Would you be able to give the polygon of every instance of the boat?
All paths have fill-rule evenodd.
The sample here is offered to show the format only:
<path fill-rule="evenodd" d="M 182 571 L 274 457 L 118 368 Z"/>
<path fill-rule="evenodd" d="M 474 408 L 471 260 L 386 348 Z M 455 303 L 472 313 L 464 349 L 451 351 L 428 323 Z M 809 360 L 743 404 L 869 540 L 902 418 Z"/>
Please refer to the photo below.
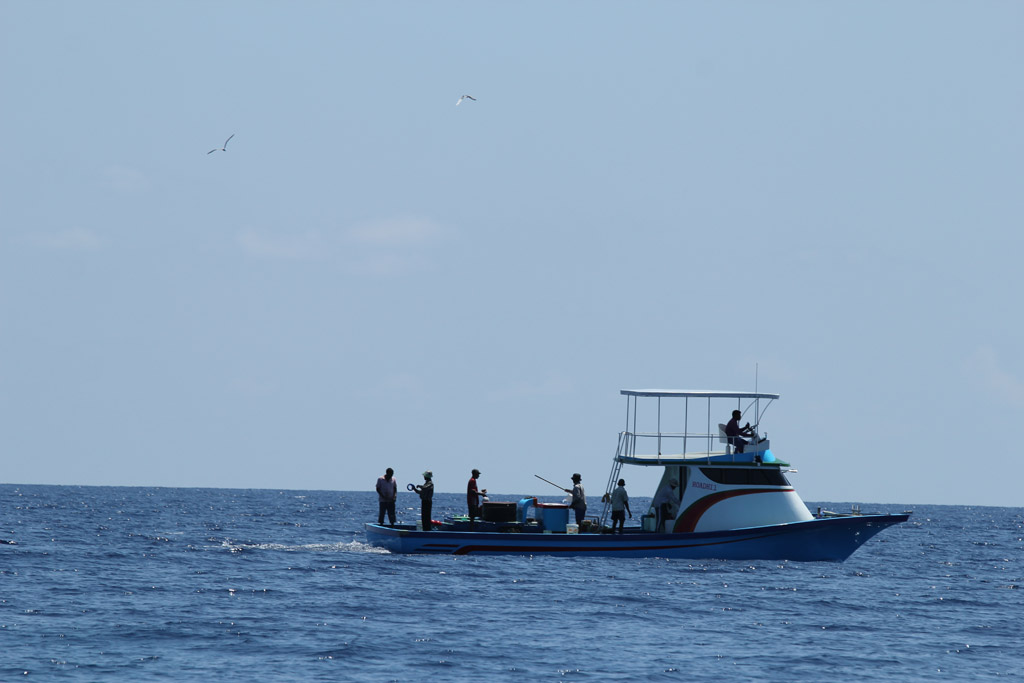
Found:
<path fill-rule="evenodd" d="M 472 555 L 487 554 L 642 557 L 743 560 L 844 561 L 873 536 L 888 527 L 907 521 L 910 513 L 863 513 L 858 507 L 847 513 L 807 508 L 786 475 L 797 471 L 773 453 L 766 432 L 761 432 L 763 414 L 780 395 L 760 392 L 665 390 L 621 390 L 626 399 L 626 426 L 620 433 L 600 512 L 577 525 L 569 523 L 568 504 L 539 502 L 535 496 L 511 502 L 484 502 L 482 519 L 449 516 L 429 532 L 410 524 L 365 524 L 367 542 L 395 553 Z M 626 526 L 614 534 L 609 527 L 610 497 L 624 466 L 662 468 L 654 499 L 669 501 L 640 515 L 640 525 Z M 726 425 L 717 422 L 717 416 L 728 416 L 734 409 L 747 417 L 749 444 L 726 435 Z M 668 415 L 681 420 L 681 431 L 668 431 Z"/>

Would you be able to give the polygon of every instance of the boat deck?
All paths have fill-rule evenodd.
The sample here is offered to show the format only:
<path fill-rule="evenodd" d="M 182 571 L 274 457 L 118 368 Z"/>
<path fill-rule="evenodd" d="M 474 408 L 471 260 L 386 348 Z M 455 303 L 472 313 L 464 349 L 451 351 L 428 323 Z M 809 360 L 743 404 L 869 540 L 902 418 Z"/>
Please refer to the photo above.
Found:
<path fill-rule="evenodd" d="M 743 453 L 727 453 L 723 451 L 714 451 L 712 452 L 695 452 L 671 454 L 619 454 L 616 459 L 623 464 L 654 466 L 691 465 L 705 463 L 748 465 L 755 464 L 753 454 Z M 772 466 L 783 466 L 788 467 L 790 463 L 775 459 L 773 455 L 771 459 L 761 464 Z"/>

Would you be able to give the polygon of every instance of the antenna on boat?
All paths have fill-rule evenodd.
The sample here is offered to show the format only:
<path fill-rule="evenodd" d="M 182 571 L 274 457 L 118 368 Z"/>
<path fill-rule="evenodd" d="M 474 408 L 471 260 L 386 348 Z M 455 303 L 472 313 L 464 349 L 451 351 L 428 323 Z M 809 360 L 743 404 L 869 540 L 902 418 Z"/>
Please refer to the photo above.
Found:
<path fill-rule="evenodd" d="M 759 422 L 760 418 L 759 409 L 759 402 L 756 396 L 758 392 L 759 364 L 755 361 L 755 430 L 759 428 Z"/>

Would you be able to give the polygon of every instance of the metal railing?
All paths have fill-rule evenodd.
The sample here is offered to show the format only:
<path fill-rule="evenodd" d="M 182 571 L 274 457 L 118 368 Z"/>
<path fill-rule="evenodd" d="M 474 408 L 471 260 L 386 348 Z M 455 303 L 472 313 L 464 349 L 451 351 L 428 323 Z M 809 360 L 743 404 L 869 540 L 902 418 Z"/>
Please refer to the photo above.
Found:
<path fill-rule="evenodd" d="M 682 441 L 682 449 L 678 452 L 684 454 L 695 451 L 687 450 L 691 442 L 706 442 L 707 446 L 706 452 L 711 454 L 715 442 L 720 438 L 720 433 L 696 432 L 682 432 L 678 433 L 656 432 L 639 433 L 635 432 L 620 432 L 620 451 L 616 455 L 635 456 L 638 439 L 648 439 L 657 440 L 658 445 L 656 455 L 660 456 L 664 453 L 663 442 Z M 623 453 L 621 444 L 624 440 L 626 444 L 626 449 Z"/>

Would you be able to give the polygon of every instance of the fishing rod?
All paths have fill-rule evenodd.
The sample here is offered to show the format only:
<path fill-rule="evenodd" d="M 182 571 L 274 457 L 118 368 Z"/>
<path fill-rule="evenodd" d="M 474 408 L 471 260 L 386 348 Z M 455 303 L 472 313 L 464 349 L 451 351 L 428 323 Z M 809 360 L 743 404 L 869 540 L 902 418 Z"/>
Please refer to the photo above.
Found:
<path fill-rule="evenodd" d="M 556 483 L 539 476 L 535 474 L 534 476 L 539 479 L 556 487 L 565 492 L 568 490 Z"/>

